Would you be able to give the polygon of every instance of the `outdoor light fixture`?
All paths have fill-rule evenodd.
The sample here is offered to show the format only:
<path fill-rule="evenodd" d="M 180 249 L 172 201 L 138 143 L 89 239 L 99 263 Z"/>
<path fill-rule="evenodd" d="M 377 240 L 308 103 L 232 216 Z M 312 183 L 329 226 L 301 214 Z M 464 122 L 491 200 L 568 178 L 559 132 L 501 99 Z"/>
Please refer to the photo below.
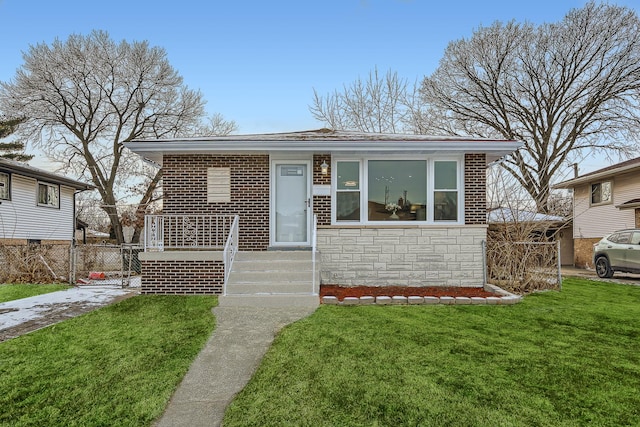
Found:
<path fill-rule="evenodd" d="M 329 166 L 324 159 L 322 163 L 320 166 L 321 170 L 321 174 L 323 175 L 327 175 L 328 173 Z"/>

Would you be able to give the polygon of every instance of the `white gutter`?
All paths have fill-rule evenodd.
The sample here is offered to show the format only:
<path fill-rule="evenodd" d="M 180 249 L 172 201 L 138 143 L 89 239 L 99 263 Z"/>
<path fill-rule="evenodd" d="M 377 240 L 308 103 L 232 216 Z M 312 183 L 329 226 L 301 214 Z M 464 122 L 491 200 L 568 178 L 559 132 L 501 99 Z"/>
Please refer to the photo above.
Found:
<path fill-rule="evenodd" d="M 607 178 L 613 177 L 622 173 L 628 172 L 640 169 L 640 164 L 634 164 L 621 167 L 609 169 L 605 171 L 588 174 L 581 177 L 576 178 L 562 182 L 558 184 L 552 186 L 553 189 L 564 189 L 573 188 L 578 185 L 583 184 L 589 183 Z"/>
<path fill-rule="evenodd" d="M 487 153 L 499 158 L 512 152 L 521 147 L 523 143 L 516 141 L 470 140 L 381 140 L 371 141 L 349 140 L 332 141 L 324 140 L 283 141 L 263 140 L 229 140 L 192 140 L 180 142 L 171 140 L 163 141 L 147 141 L 131 142 L 123 144 L 130 150 L 155 162 L 161 163 L 163 154 L 200 154 L 215 153 L 238 154 L 279 152 L 336 153 L 346 154 L 367 153 L 376 153 L 380 154 L 395 153 L 445 154 L 456 153 Z"/>

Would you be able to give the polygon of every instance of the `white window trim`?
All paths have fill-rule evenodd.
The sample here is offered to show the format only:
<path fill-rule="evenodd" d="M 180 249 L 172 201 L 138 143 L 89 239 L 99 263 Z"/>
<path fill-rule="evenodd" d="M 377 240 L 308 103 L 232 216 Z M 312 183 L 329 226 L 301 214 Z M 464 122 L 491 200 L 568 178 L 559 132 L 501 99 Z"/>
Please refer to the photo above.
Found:
<path fill-rule="evenodd" d="M 37 181 L 36 192 L 36 198 L 37 206 L 45 207 L 49 208 L 58 209 L 60 208 L 60 193 L 61 193 L 59 185 L 48 182 L 42 181 Z M 56 189 L 57 197 L 57 204 L 40 203 L 39 197 L 39 193 L 40 193 L 39 189 L 41 185 L 47 186 L 48 187 L 52 187 Z"/>
<path fill-rule="evenodd" d="M 601 181 L 593 182 L 589 184 L 588 188 L 589 206 L 599 206 L 611 204 L 613 203 L 613 180 L 609 179 L 610 180 L 605 180 Z M 609 199 L 606 201 L 595 203 L 593 203 L 593 186 L 598 184 L 602 184 L 604 183 L 609 183 Z"/>
<path fill-rule="evenodd" d="M 413 226 L 422 225 L 429 226 L 438 225 L 442 226 L 451 225 L 464 225 L 465 221 L 465 192 L 464 171 L 465 167 L 464 156 L 417 156 L 409 157 L 401 155 L 385 156 L 366 156 L 354 157 L 348 156 L 340 157 L 332 156 L 331 176 L 331 224 L 335 226 L 376 226 L 381 227 L 398 225 L 403 226 Z M 369 221 L 367 213 L 368 199 L 368 160 L 424 160 L 427 164 L 427 219 L 423 221 Z M 359 177 L 360 181 L 360 221 L 336 221 L 337 168 L 337 162 L 356 161 L 360 163 Z M 457 220 L 434 220 L 434 161 L 455 161 L 457 165 L 458 181 Z"/>
<path fill-rule="evenodd" d="M 11 174 L 6 172 L 0 172 L 0 176 L 4 176 L 6 177 L 6 181 L 5 185 L 6 185 L 5 191 L 6 189 L 6 197 L 1 197 L 0 195 L 0 200 L 11 201 Z"/>

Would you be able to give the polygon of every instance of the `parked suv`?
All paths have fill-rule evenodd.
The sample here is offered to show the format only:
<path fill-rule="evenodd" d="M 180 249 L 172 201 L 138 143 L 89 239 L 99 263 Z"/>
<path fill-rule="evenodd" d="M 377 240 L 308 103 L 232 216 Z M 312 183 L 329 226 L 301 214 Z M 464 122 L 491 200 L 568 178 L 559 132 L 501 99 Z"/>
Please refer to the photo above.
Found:
<path fill-rule="evenodd" d="M 640 229 L 628 229 L 618 231 L 606 236 L 593 246 L 594 251 L 593 255 L 593 259 L 597 275 L 602 278 L 611 278 L 615 272 L 640 273 Z"/>

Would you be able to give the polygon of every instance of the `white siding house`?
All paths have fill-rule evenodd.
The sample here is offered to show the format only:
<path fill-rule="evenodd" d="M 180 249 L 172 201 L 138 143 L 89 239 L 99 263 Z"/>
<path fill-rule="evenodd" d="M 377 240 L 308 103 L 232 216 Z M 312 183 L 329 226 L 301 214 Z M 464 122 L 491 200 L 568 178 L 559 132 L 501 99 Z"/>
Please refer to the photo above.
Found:
<path fill-rule="evenodd" d="M 69 243 L 74 239 L 75 219 L 75 192 L 92 189 L 91 185 L 74 180 L 17 162 L 0 158 L 0 242 L 18 244 L 31 242 L 50 243 Z"/>
<path fill-rule="evenodd" d="M 640 227 L 640 157 L 604 168 L 558 184 L 554 188 L 573 190 L 573 214 L 574 264 L 579 267 L 592 267 L 592 246 L 603 237 L 617 230 L 628 228 Z"/>

